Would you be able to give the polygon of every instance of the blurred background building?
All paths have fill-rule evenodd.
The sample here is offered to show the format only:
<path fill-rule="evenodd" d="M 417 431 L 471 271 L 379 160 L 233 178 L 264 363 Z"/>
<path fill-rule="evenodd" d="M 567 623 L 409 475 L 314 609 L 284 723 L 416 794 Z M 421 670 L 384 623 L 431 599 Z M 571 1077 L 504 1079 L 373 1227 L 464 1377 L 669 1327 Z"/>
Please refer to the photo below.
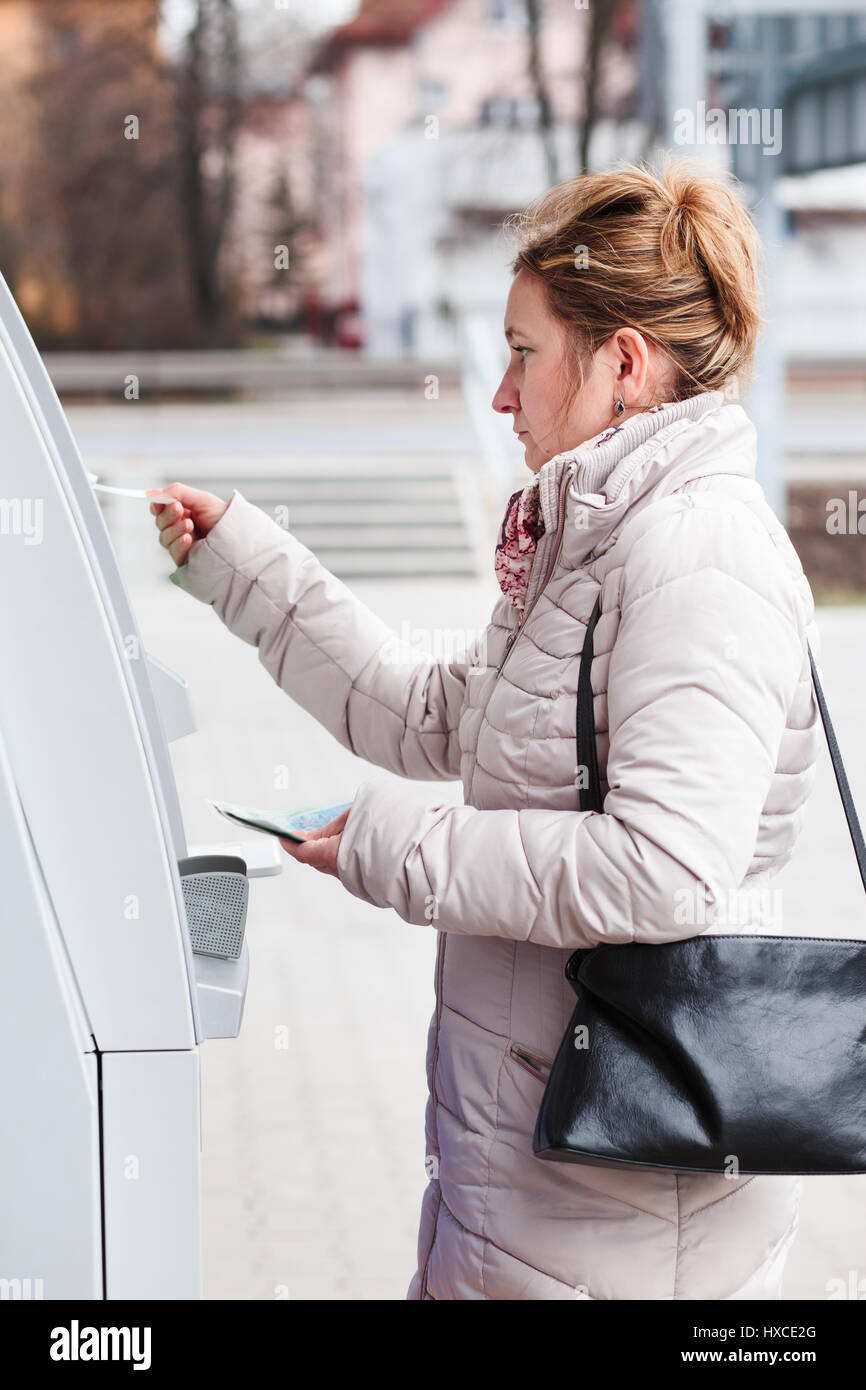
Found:
<path fill-rule="evenodd" d="M 593 0 L 336 0 L 326 9 L 300 0 L 0 0 L 0 41 L 6 59 L 0 77 L 0 264 L 42 349 L 62 351 L 248 351 L 245 365 L 153 371 L 141 389 L 219 389 L 286 380 L 286 373 L 257 373 L 257 352 L 324 353 L 321 375 L 350 371 L 348 359 L 381 365 L 382 379 L 458 378 L 493 512 L 521 471 L 520 456 L 488 405 L 502 365 L 501 316 L 510 278 L 504 220 L 552 183 L 623 159 L 656 161 L 665 149 L 697 155 L 740 176 L 767 248 L 772 311 L 750 407 L 762 440 L 760 478 L 771 502 L 807 550 L 819 582 L 866 589 L 866 562 L 837 548 L 821 562 L 812 481 L 834 467 L 839 483 L 863 471 L 863 401 L 866 390 L 866 12 L 862 0 Z M 713 112 L 735 113 L 722 140 L 713 126 Z M 81 383 L 81 361 L 71 377 L 57 364 L 62 390 Z"/>

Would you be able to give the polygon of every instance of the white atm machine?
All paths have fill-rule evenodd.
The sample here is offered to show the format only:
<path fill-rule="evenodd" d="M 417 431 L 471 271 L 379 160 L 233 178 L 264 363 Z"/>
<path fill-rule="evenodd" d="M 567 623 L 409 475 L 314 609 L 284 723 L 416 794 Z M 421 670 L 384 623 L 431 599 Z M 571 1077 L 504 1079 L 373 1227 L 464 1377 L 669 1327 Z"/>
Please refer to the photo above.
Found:
<path fill-rule="evenodd" d="M 101 512 L 50 379 L 6 284 L 0 279 L 0 878 L 0 1067 L 0 1297 L 57 1299 L 195 1299 L 201 1297 L 201 1222 L 199 1044 L 207 1038 L 238 1035 L 249 966 L 244 932 L 248 874 L 280 872 L 276 843 L 262 840 L 257 866 L 242 845 L 198 856 L 187 845 L 166 744 L 194 728 L 185 681 L 144 652 Z"/>

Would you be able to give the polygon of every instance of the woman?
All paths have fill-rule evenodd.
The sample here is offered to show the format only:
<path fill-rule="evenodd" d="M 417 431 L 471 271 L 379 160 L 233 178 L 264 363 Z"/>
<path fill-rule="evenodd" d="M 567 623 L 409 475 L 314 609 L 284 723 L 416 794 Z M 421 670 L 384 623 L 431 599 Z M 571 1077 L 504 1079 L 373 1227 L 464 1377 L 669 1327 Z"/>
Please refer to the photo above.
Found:
<path fill-rule="evenodd" d="M 398 660 L 394 635 L 296 540 L 235 491 L 229 503 L 176 484 L 177 504 L 153 509 L 180 588 L 211 604 L 233 632 L 253 645 L 277 682 L 354 753 L 409 778 L 462 779 L 466 805 L 419 805 L 391 781 L 365 780 L 349 810 L 303 847 L 283 842 L 294 857 L 336 877 L 356 896 L 438 931 L 435 1013 L 428 1038 L 427 1173 L 412 1299 L 778 1299 L 783 1267 L 798 1227 L 799 1179 L 573 1166 L 535 1158 L 531 1138 L 547 1073 L 573 1008 L 563 968 L 571 951 L 603 942 L 663 942 L 714 929 L 712 911 L 739 889 L 761 889 L 791 857 L 813 781 L 818 721 L 806 644 L 819 654 L 810 590 L 795 551 L 755 481 L 755 430 L 729 388 L 749 373 L 759 323 L 757 238 L 747 212 L 729 185 L 672 161 L 658 177 L 636 166 L 582 177 L 553 188 L 525 214 L 504 321 L 510 359 L 492 407 L 512 417 L 534 479 L 509 501 L 494 561 L 503 591 L 482 641 L 459 661 Z M 604 811 L 578 811 L 574 707 L 582 637 L 600 592 L 592 678 Z"/>

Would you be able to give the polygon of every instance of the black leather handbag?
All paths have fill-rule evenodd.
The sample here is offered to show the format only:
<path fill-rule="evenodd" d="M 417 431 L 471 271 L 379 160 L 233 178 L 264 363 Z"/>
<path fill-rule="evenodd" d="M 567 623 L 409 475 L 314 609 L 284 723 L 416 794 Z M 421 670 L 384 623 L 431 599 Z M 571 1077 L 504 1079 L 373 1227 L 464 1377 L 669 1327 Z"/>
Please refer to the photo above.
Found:
<path fill-rule="evenodd" d="M 729 1174 L 821 1175 L 866 1173 L 866 941 L 757 934 L 747 929 L 743 934 L 708 934 L 661 944 L 629 943 L 575 950 L 564 972 L 577 994 L 577 1004 L 552 1066 L 536 1123 L 532 1149 L 539 1158 L 580 1164 Z M 580 810 L 602 810 L 590 675 L 598 600 L 588 626 L 580 664 L 577 723 L 578 763 L 588 769 L 588 786 L 580 791 Z M 861 877 L 866 888 L 866 849 L 811 649 L 812 677 Z"/>

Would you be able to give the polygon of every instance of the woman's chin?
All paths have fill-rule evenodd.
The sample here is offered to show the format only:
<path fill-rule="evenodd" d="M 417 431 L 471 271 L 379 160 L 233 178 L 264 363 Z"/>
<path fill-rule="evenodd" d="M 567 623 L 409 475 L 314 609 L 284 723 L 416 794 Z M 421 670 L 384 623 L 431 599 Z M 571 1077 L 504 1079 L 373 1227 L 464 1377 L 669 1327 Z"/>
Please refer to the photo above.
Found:
<path fill-rule="evenodd" d="M 527 437 L 518 439 L 524 449 L 524 464 L 534 473 L 538 471 L 544 461 L 535 445 Z"/>

